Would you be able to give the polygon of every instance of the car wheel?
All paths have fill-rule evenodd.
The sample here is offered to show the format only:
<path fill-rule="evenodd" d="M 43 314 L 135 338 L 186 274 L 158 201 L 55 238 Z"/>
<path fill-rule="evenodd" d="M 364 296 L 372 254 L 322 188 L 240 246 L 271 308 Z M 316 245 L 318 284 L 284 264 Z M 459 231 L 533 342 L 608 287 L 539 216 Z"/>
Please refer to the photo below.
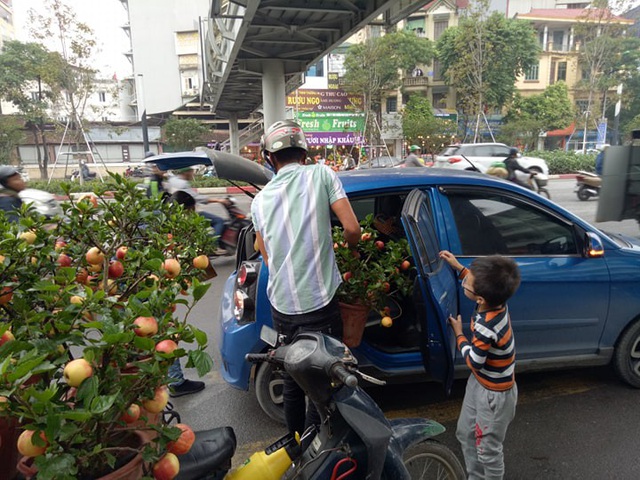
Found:
<path fill-rule="evenodd" d="M 283 405 L 283 391 L 284 383 L 282 370 L 278 369 L 272 364 L 264 362 L 259 365 L 257 373 L 255 377 L 255 389 L 258 402 L 263 411 L 273 420 L 282 424 L 285 424 Z"/>
<path fill-rule="evenodd" d="M 625 329 L 618 341 L 614 356 L 614 364 L 617 374 L 628 384 L 636 388 L 640 388 L 640 318 Z"/>
<path fill-rule="evenodd" d="M 581 185 L 578 190 L 577 192 L 577 196 L 579 200 L 584 201 L 588 200 L 590 197 L 590 193 L 589 195 L 588 189 L 585 185 Z"/>

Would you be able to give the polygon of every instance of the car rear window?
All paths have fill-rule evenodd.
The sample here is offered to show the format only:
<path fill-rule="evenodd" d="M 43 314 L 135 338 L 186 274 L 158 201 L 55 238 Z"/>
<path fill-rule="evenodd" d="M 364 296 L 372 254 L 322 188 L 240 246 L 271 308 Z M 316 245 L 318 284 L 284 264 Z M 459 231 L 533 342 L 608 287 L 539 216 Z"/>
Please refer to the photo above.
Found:
<path fill-rule="evenodd" d="M 444 156 L 451 156 L 456 154 L 460 147 L 458 146 L 448 146 L 450 147 L 446 147 L 443 151 L 441 151 L 439 155 Z"/>

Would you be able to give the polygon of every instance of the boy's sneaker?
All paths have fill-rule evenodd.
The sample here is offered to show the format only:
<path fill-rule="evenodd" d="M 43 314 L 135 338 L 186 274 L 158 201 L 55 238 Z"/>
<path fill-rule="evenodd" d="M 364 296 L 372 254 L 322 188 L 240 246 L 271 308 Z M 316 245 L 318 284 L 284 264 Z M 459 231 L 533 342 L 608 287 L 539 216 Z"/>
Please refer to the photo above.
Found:
<path fill-rule="evenodd" d="M 200 381 L 193 381 L 186 379 L 180 385 L 174 386 L 169 385 L 169 389 L 170 397 L 178 397 L 195 393 L 202 391 L 205 387 L 204 382 Z"/>

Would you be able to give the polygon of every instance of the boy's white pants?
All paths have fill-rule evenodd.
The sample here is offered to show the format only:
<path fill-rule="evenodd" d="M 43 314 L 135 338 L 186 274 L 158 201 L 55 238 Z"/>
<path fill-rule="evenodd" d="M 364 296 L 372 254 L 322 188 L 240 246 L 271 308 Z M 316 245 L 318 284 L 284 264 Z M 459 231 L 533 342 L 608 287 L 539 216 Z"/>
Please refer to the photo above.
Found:
<path fill-rule="evenodd" d="M 508 426 L 515 416 L 518 392 L 516 383 L 510 390 L 503 392 L 491 391 L 482 386 L 472 374 L 468 380 L 460 416 L 458 421 L 456 435 L 461 444 L 469 480 L 501 480 L 504 476 L 504 465 L 503 444 Z"/>

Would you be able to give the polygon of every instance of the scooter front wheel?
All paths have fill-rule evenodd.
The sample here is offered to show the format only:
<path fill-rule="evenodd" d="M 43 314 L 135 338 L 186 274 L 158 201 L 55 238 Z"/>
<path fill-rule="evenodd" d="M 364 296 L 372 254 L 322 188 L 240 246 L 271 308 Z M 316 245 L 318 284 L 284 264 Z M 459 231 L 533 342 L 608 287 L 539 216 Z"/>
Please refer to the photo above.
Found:
<path fill-rule="evenodd" d="M 588 187 L 584 185 L 581 185 L 578 189 L 576 193 L 579 200 L 584 201 L 588 201 L 591 196 L 588 190 Z"/>
<path fill-rule="evenodd" d="M 462 480 L 466 479 L 466 473 L 462 465 L 452 450 L 437 441 L 431 440 L 427 440 L 410 447 L 405 451 L 403 462 L 412 480 L 425 479 Z"/>

